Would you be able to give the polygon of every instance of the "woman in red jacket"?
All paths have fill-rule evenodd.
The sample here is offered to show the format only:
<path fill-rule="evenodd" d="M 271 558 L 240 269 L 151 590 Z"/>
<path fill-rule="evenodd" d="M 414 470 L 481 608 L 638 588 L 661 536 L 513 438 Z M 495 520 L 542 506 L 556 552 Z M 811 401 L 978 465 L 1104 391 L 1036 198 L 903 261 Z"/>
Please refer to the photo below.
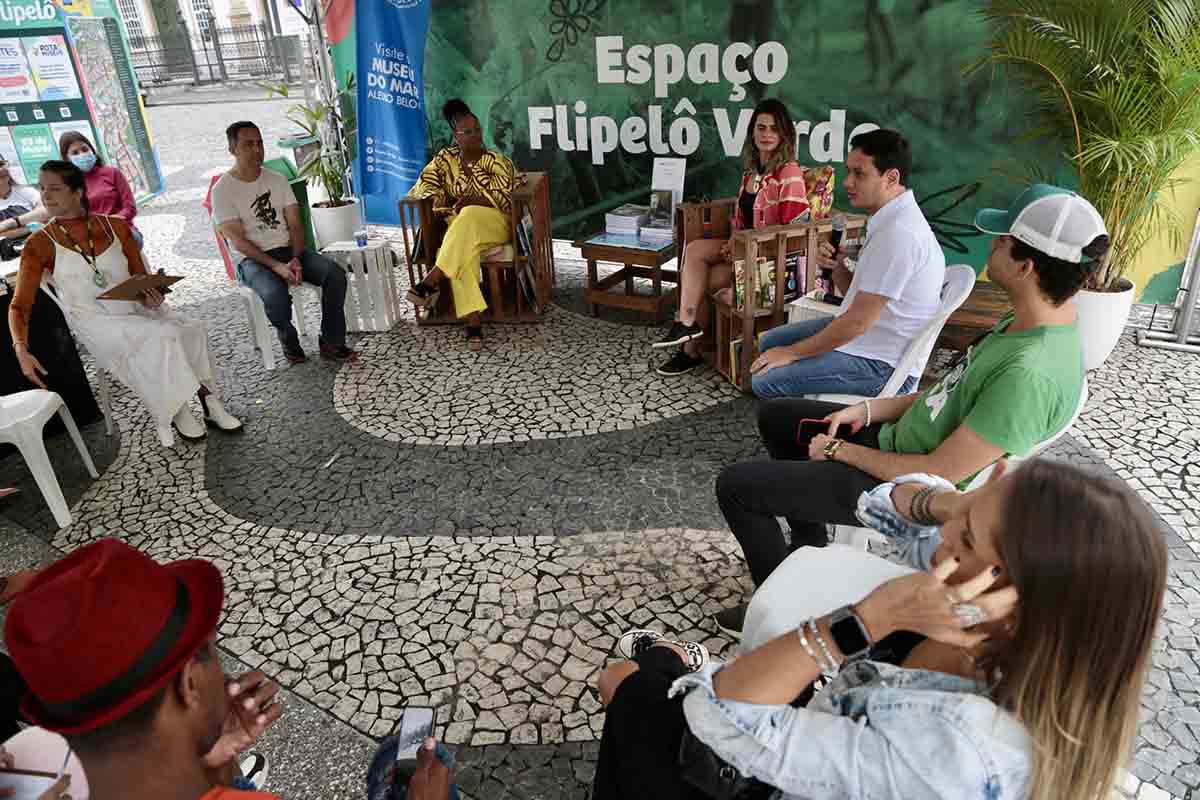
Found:
<path fill-rule="evenodd" d="M 71 162 L 85 174 L 86 192 L 91 213 L 119 217 L 129 224 L 140 248 L 144 239 L 134 224 L 138 209 L 131 189 L 126 177 L 116 168 L 106 165 L 90 140 L 83 134 L 77 131 L 67 131 L 60 138 L 60 155 L 62 160 Z"/>
<path fill-rule="evenodd" d="M 760 102 L 755 109 L 751 134 L 747 137 L 743 152 L 745 171 L 737 197 L 733 228 L 737 230 L 787 224 L 803 216 L 809 209 L 803 169 L 795 162 L 796 136 L 790 115 L 781 100 L 769 99 Z M 688 243 L 683 254 L 680 281 L 680 306 L 676 321 L 665 338 L 653 345 L 656 349 L 682 345 L 673 357 L 656 369 L 661 375 L 676 375 L 688 372 L 701 364 L 700 340 L 708 323 L 709 309 L 703 299 L 710 294 L 733 284 L 732 237 L 727 241 L 716 239 L 698 239 Z"/>

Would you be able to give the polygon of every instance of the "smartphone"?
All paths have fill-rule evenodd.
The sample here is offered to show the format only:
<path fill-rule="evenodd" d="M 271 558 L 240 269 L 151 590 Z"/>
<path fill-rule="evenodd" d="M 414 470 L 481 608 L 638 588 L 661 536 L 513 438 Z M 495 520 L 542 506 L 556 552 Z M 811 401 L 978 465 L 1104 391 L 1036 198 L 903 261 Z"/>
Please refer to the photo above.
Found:
<path fill-rule="evenodd" d="M 433 736 L 435 714 L 433 707 L 408 706 L 403 709 L 398 732 L 398 745 L 396 762 L 409 761 L 415 762 L 418 751 L 425 739 Z"/>
<path fill-rule="evenodd" d="M 810 441 L 816 434 L 828 434 L 830 423 L 828 420 L 808 419 L 804 419 L 800 421 L 797 432 L 797 442 L 802 443 Z M 848 425 L 839 425 L 834 438 L 840 438 L 849 435 L 850 430 Z"/>

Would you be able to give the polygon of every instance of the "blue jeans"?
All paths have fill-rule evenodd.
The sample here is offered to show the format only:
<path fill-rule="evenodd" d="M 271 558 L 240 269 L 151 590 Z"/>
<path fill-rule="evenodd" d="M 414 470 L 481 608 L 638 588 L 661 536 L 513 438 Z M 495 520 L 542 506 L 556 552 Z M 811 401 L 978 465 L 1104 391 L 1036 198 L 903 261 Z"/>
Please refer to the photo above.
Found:
<path fill-rule="evenodd" d="M 344 269 L 328 257 L 306 249 L 300 256 L 303 281 L 320 287 L 322 291 L 321 343 L 335 347 L 345 345 L 346 325 L 344 307 L 347 285 L 347 277 Z M 237 265 L 240 281 L 253 289 L 263 301 L 268 319 L 278 332 L 286 350 L 298 350 L 300 346 L 297 332 L 292 322 L 291 298 L 287 282 L 268 267 L 250 258 L 245 258 Z M 267 255 L 282 262 L 291 261 L 291 247 L 282 247 L 266 251 Z"/>
<path fill-rule="evenodd" d="M 755 395 L 762 399 L 819 394 L 848 394 L 869 397 L 875 397 L 893 374 L 893 367 L 886 362 L 847 354 L 834 350 L 753 375 L 752 386 Z M 761 336 L 760 353 L 776 347 L 789 346 L 817 334 L 832 322 L 833 316 L 775 327 Z M 907 393 L 915 386 L 916 380 L 910 375 L 899 393 Z"/>

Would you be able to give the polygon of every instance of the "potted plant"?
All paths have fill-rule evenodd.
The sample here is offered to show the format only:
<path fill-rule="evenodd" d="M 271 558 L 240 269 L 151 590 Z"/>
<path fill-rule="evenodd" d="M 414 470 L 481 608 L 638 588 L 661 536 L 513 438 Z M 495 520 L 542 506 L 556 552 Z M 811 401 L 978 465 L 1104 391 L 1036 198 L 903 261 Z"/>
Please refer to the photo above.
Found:
<path fill-rule="evenodd" d="M 1182 237 L 1180 223 L 1164 202 L 1182 179 L 1176 174 L 1183 162 L 1200 148 L 1200 4 L 1178 0 L 990 0 L 982 13 L 995 27 L 988 54 L 979 62 L 1013 70 L 1037 98 L 1031 109 L 1038 123 L 1032 135 L 1050 135 L 1062 140 L 1080 191 L 1104 217 L 1111 240 L 1111 249 L 1076 300 L 1086 369 L 1097 367 L 1109 357 L 1126 325 L 1136 288 L 1126 275 L 1149 240 L 1165 235 L 1177 247 Z"/>
<path fill-rule="evenodd" d="M 344 84 L 331 96 L 310 104 L 297 104 L 290 107 L 286 116 L 301 128 L 304 136 L 320 143 L 318 151 L 298 166 L 300 175 L 320 185 L 327 199 L 313 203 L 311 209 L 314 232 L 319 248 L 337 241 L 354 240 L 354 232 L 363 224 L 359 200 L 346 192 L 346 181 L 353 158 L 353 146 L 356 134 L 356 120 L 353 112 L 355 81 L 353 74 L 347 74 Z M 263 85 L 272 95 L 289 98 L 289 88 L 286 83 Z"/>

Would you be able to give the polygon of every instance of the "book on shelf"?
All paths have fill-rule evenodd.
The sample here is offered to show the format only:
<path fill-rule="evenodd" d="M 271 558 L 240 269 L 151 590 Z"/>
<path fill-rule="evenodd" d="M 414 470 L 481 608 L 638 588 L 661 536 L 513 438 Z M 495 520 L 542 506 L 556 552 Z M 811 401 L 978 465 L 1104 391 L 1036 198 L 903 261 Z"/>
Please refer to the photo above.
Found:
<path fill-rule="evenodd" d="M 733 384 L 738 384 L 738 375 L 742 350 L 743 339 L 740 337 L 730 340 L 729 349 L 730 366 L 729 375 L 729 379 Z"/>
<path fill-rule="evenodd" d="M 530 210 L 525 208 L 520 223 L 516 226 L 517 246 L 518 252 L 525 257 L 524 263 L 518 261 L 517 268 L 518 283 L 531 307 L 538 313 L 542 313 L 543 309 L 536 291 L 536 271 L 537 267 L 536 254 L 533 247 L 534 240 L 534 223 Z"/>
<path fill-rule="evenodd" d="M 755 294 L 754 298 L 755 308 L 771 308 L 774 304 L 776 293 L 775 281 L 776 277 L 775 260 L 763 257 L 759 257 L 756 262 L 755 276 Z M 736 260 L 734 264 L 735 308 L 742 311 L 746 306 L 748 273 L 743 260 Z"/>

